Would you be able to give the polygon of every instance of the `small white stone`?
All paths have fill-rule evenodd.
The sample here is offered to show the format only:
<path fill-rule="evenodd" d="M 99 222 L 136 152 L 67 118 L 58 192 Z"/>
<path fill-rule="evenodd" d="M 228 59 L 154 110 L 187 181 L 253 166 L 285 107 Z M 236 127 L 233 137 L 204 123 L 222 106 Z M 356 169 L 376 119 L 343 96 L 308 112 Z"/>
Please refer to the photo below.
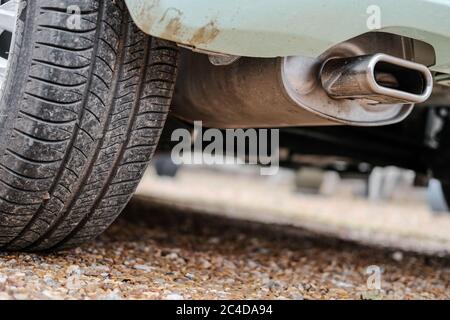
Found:
<path fill-rule="evenodd" d="M 6 282 L 8 278 L 6 275 L 0 275 L 0 284 L 2 284 L 6 283 Z"/>
<path fill-rule="evenodd" d="M 168 294 L 165 299 L 168 300 L 184 300 L 184 297 L 181 295 L 174 293 L 170 293 L 172 294 Z"/>
<path fill-rule="evenodd" d="M 105 295 L 104 295 L 99 298 L 101 300 L 121 300 L 123 299 L 121 295 L 116 291 L 114 291 L 109 293 Z"/>
<path fill-rule="evenodd" d="M 173 253 L 168 254 L 166 257 L 166 258 L 171 260 L 175 260 L 179 258 L 178 254 L 173 252 Z"/>
<path fill-rule="evenodd" d="M 66 274 L 70 276 L 71 275 L 81 275 L 81 270 L 79 266 L 77 265 L 73 265 L 69 266 L 66 270 Z"/>
<path fill-rule="evenodd" d="M 394 253 L 393 253 L 392 257 L 395 261 L 399 262 L 403 260 L 403 253 L 399 251 L 398 251 Z"/>
<path fill-rule="evenodd" d="M 147 265 L 136 265 L 135 264 L 134 269 L 143 271 L 147 272 L 151 272 L 155 269 L 154 268 Z"/>

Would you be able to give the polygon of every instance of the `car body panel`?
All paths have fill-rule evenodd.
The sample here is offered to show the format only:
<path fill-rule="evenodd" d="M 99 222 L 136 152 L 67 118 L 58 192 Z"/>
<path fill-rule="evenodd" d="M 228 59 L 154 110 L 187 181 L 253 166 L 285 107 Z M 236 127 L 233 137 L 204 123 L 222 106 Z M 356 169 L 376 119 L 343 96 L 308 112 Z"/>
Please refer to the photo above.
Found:
<path fill-rule="evenodd" d="M 131 14 L 137 25 L 146 33 L 201 50 L 240 56 L 259 57 L 271 57 L 301 55 L 315 57 L 337 44 L 371 31 L 380 31 L 397 34 L 426 42 L 433 46 L 436 52 L 436 65 L 431 69 L 450 74 L 450 0 L 377 0 L 375 5 L 373 0 L 221 0 L 214 1 L 208 0 L 126 0 Z"/>

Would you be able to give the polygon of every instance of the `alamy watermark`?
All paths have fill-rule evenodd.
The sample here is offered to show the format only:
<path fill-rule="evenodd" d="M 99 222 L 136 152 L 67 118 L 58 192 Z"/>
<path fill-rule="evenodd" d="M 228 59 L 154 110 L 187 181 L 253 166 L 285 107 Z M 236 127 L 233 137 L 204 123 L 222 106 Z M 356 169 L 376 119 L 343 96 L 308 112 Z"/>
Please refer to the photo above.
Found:
<path fill-rule="evenodd" d="M 172 150 L 171 155 L 172 161 L 179 166 L 183 164 L 194 165 L 260 165 L 260 175 L 274 175 L 278 173 L 279 169 L 279 129 L 227 129 L 223 130 L 215 129 L 204 129 L 201 120 L 194 123 L 194 133 L 186 129 L 177 129 L 173 131 L 171 138 L 172 142 L 178 142 Z"/>
<path fill-rule="evenodd" d="M 67 7 L 67 13 L 70 15 L 67 20 L 66 23 L 67 28 L 71 30 L 81 30 L 81 20 L 82 22 L 81 13 L 81 9 L 79 6 L 75 5 L 71 5 Z"/>
<path fill-rule="evenodd" d="M 376 265 L 372 265 L 366 268 L 366 275 L 368 275 L 367 281 L 366 285 L 367 285 L 368 290 L 381 290 L 381 279 L 382 271 L 380 267 Z"/>
<path fill-rule="evenodd" d="M 366 25 L 369 30 L 377 30 L 381 29 L 382 25 L 381 16 L 381 10 L 380 6 L 376 5 L 371 5 L 367 7 L 366 13 L 369 15 L 366 21 Z"/>

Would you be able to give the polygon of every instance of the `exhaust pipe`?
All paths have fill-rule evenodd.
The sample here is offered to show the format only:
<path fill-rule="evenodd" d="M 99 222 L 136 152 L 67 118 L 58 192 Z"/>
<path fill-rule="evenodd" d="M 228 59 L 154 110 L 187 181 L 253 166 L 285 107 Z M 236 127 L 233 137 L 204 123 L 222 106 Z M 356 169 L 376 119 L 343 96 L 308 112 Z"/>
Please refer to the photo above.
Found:
<path fill-rule="evenodd" d="M 433 87 L 433 80 L 432 75 L 426 66 L 384 54 L 377 54 L 347 58 L 332 58 L 325 62 L 322 68 L 320 76 L 323 88 L 332 99 L 367 99 L 373 104 L 422 103 L 430 97 Z"/>
<path fill-rule="evenodd" d="M 424 102 L 432 92 L 432 76 L 425 64 L 432 64 L 432 59 L 424 61 L 423 65 L 409 61 L 417 61 L 421 56 L 434 57 L 433 50 L 415 54 L 416 42 L 406 38 L 384 33 L 370 33 L 353 39 L 332 48 L 318 57 L 294 56 L 275 58 L 257 58 L 243 57 L 229 65 L 213 66 L 206 55 L 182 50 L 179 75 L 172 106 L 173 114 L 189 122 L 203 120 L 204 127 L 227 128 L 255 128 L 332 125 L 341 124 L 359 126 L 381 126 L 400 122 L 412 112 L 415 103 Z"/>

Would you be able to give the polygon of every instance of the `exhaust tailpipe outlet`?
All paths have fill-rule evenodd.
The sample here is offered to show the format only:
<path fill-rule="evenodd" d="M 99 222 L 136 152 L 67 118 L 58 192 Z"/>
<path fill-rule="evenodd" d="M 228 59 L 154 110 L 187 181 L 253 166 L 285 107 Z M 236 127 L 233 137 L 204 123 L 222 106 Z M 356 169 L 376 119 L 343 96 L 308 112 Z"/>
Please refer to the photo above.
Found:
<path fill-rule="evenodd" d="M 330 59 L 324 63 L 320 76 L 323 87 L 330 97 L 334 99 L 367 99 L 373 104 L 422 103 L 430 97 L 433 87 L 433 80 L 432 75 L 426 66 L 416 63 L 384 54 L 376 54 L 347 58 L 340 58 Z"/>

